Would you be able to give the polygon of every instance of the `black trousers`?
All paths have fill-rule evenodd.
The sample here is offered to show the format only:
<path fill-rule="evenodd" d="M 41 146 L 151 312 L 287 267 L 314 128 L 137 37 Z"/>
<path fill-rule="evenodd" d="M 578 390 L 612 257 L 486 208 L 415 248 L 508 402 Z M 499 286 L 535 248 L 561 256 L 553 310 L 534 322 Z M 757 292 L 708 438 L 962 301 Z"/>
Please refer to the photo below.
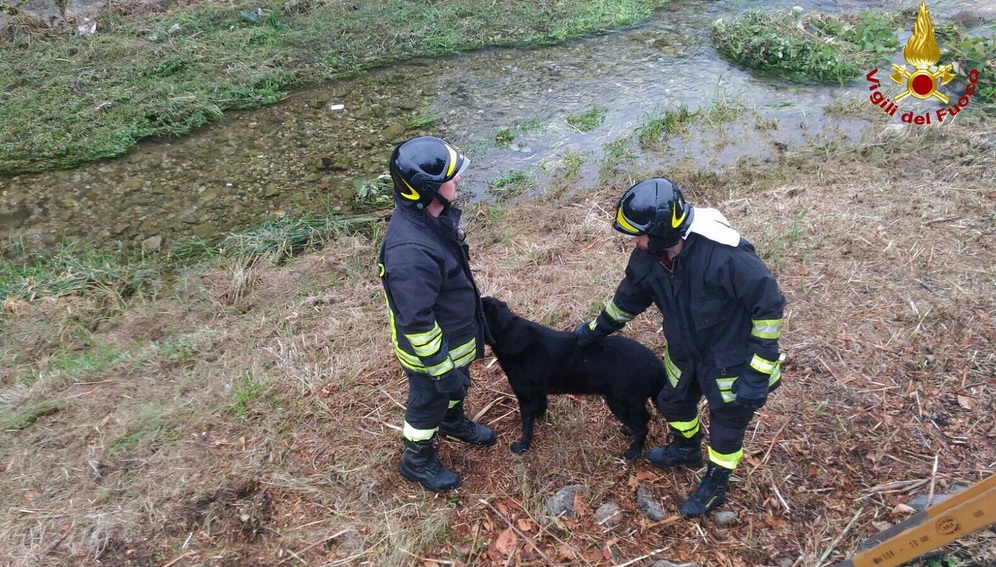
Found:
<path fill-rule="evenodd" d="M 411 372 L 406 370 L 409 384 L 409 392 L 405 415 L 405 420 L 408 425 L 420 430 L 432 430 L 438 428 L 451 405 L 462 400 L 452 400 L 447 396 L 438 392 L 433 378 L 425 374 Z M 457 372 L 462 372 L 469 380 L 469 369 L 465 367 L 456 369 Z"/>
<path fill-rule="evenodd" d="M 724 402 L 718 395 L 718 388 L 713 379 L 692 377 L 686 384 L 679 382 L 677 390 L 668 384 L 658 395 L 656 404 L 667 422 L 690 422 L 698 418 L 698 404 L 704 395 L 702 382 L 706 380 L 705 389 L 711 393 L 707 396 L 709 408 L 709 446 L 715 451 L 722 454 L 732 454 L 741 450 L 747 427 L 755 412 L 751 409 L 746 409 L 729 402 Z"/>

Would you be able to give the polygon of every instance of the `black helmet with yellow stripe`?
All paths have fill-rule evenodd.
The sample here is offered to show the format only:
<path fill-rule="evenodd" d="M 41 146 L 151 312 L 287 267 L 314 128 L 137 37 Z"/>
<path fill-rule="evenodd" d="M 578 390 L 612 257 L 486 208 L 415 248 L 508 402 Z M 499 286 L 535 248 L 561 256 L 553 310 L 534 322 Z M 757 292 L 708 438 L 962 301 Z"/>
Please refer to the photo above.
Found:
<path fill-rule="evenodd" d="M 437 195 L 440 185 L 451 180 L 462 172 L 470 162 L 458 148 L 439 138 L 430 136 L 420 136 L 406 141 L 396 146 L 389 160 L 389 167 L 395 193 L 401 202 L 412 204 L 420 209 L 428 206 Z"/>
<path fill-rule="evenodd" d="M 662 250 L 674 246 L 687 231 L 693 214 L 693 209 L 685 200 L 678 186 L 667 179 L 653 178 L 635 184 L 624 193 L 618 202 L 613 227 L 622 233 L 633 236 L 651 235 L 651 250 Z"/>

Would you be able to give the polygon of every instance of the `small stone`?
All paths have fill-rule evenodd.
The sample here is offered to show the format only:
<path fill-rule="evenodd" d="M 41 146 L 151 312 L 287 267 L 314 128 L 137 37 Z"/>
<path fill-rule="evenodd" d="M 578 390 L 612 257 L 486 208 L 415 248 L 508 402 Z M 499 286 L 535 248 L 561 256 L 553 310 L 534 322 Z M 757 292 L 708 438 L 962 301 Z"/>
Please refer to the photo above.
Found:
<path fill-rule="evenodd" d="M 713 521 L 719 526 L 724 527 L 737 523 L 738 517 L 733 511 L 716 511 L 712 516 Z"/>
<path fill-rule="evenodd" d="M 644 516 L 654 521 L 662 521 L 666 516 L 661 505 L 653 500 L 649 487 L 646 483 L 642 483 L 637 491 L 636 502 L 638 507 Z"/>
<path fill-rule="evenodd" d="M 623 518 L 622 510 L 618 504 L 610 501 L 603 504 L 596 510 L 595 517 L 598 524 L 607 527 L 613 527 L 620 524 L 622 522 Z"/>
<path fill-rule="evenodd" d="M 561 489 L 546 501 L 546 509 L 549 514 L 553 516 L 574 516 L 574 499 L 578 491 L 582 489 L 581 485 L 570 485 Z"/>
<path fill-rule="evenodd" d="M 155 236 L 149 237 L 142 241 L 141 246 L 141 250 L 146 253 L 159 251 L 161 249 L 163 238 L 162 240 L 162 236 L 157 235 Z"/>

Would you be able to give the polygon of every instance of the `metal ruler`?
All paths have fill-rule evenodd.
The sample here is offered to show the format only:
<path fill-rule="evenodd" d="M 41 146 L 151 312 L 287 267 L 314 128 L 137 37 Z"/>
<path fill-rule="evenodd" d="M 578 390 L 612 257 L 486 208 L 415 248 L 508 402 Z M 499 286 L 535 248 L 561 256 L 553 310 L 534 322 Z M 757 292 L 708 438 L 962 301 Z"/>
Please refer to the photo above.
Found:
<path fill-rule="evenodd" d="M 940 503 L 915 514 L 906 520 L 863 541 L 859 546 L 859 553 L 852 558 L 837 564 L 832 567 L 895 567 L 996 522 L 996 474 L 952 496 Z"/>

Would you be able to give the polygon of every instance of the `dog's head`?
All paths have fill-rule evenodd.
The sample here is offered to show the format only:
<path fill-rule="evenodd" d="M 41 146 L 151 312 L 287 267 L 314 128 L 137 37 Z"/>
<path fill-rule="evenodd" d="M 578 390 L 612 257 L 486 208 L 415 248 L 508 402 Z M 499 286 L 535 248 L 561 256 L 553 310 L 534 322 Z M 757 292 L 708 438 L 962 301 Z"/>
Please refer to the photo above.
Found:
<path fill-rule="evenodd" d="M 516 317 L 512 312 L 505 302 L 491 296 L 483 296 L 482 301 L 484 314 L 490 333 L 494 339 L 494 342 L 498 342 L 500 337 L 509 328 Z"/>

